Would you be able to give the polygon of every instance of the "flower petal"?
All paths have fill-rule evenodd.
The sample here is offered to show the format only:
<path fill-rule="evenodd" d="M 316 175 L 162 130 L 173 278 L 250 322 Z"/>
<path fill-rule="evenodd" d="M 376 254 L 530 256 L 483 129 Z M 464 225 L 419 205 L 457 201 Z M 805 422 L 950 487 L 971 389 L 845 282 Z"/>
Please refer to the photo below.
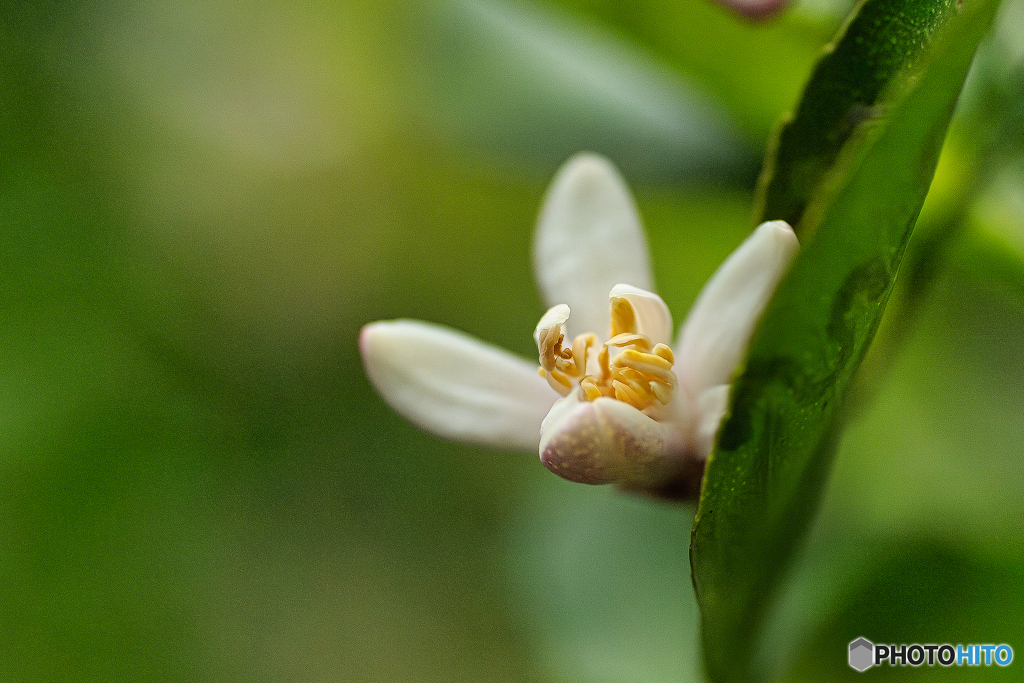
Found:
<path fill-rule="evenodd" d="M 573 316 L 570 325 L 575 334 L 589 331 L 604 336 L 609 328 L 609 313 L 605 297 L 615 284 L 625 282 L 650 291 L 653 287 L 647 244 L 637 211 L 624 181 L 609 161 L 597 155 L 586 153 L 572 157 L 558 172 L 549 189 L 540 215 L 534 247 L 535 269 L 544 298 L 549 306 L 564 303 L 569 305 Z"/>
<path fill-rule="evenodd" d="M 698 298 L 681 332 L 676 355 L 676 368 L 681 382 L 693 396 L 698 396 L 706 389 L 731 382 L 761 315 L 799 248 L 799 244 L 790 226 L 783 221 L 763 223 L 723 264 L 709 281 Z"/>
<path fill-rule="evenodd" d="M 654 420 L 628 404 L 604 397 L 591 401 L 581 400 L 581 393 L 577 391 L 555 403 L 542 425 L 540 447 L 541 461 L 548 469 L 562 477 L 579 483 L 602 484 L 617 482 L 630 485 L 658 484 L 675 472 L 679 465 L 669 455 L 671 434 L 665 425 Z"/>
<path fill-rule="evenodd" d="M 632 306 L 636 316 L 637 332 L 649 337 L 656 343 L 671 343 L 672 333 L 672 320 L 670 311 L 660 296 L 652 292 L 627 284 L 618 284 L 610 290 L 609 298 L 621 297 L 626 299 Z"/>
<path fill-rule="evenodd" d="M 694 438 L 694 446 L 699 457 L 706 460 L 714 446 L 716 437 L 728 407 L 728 402 L 731 385 L 719 385 L 707 389 L 701 393 L 697 400 L 699 420 Z"/>
<path fill-rule="evenodd" d="M 537 448 L 542 420 L 558 396 L 537 373 L 537 366 L 504 351 L 447 328 L 410 319 L 366 324 L 360 335 L 360 347 L 367 374 L 378 391 L 396 411 L 420 427 L 443 437 L 484 445 L 531 450 Z"/>

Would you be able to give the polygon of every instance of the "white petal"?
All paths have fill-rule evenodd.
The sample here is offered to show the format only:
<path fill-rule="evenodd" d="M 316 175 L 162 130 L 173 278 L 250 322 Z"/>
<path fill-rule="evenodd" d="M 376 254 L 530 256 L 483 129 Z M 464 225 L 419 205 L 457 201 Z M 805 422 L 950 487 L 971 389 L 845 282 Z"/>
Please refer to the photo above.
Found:
<path fill-rule="evenodd" d="M 591 402 L 581 400 L 578 391 L 556 402 L 543 424 L 540 445 L 540 456 L 543 463 L 552 472 L 572 481 L 591 484 L 620 483 L 639 485 L 660 483 L 677 469 L 677 462 L 669 457 L 671 435 L 666 426 L 652 419 L 626 403 L 603 397 Z"/>
<path fill-rule="evenodd" d="M 621 297 L 626 299 L 632 306 L 635 312 L 638 332 L 649 337 L 656 343 L 671 343 L 672 331 L 672 324 L 671 313 L 661 297 L 654 293 L 628 284 L 618 284 L 610 291 L 609 298 Z"/>
<path fill-rule="evenodd" d="M 730 385 L 718 385 L 705 390 L 698 398 L 698 408 L 699 422 L 696 426 L 695 443 L 694 445 L 697 455 L 705 460 L 714 446 L 716 437 L 728 407 Z"/>
<path fill-rule="evenodd" d="M 538 446 L 541 421 L 558 396 L 537 373 L 537 366 L 500 349 L 483 343 L 450 329 L 417 321 L 399 320 L 366 325 L 360 335 L 360 347 L 367 374 L 378 391 L 397 412 L 424 429 L 450 439 L 492 446 L 532 450 Z"/>
<path fill-rule="evenodd" d="M 534 266 L 543 295 L 549 306 L 562 303 L 568 304 L 573 314 L 571 326 L 574 335 L 590 331 L 605 336 L 609 326 L 609 312 L 605 297 L 614 285 L 623 281 L 648 290 L 653 288 L 647 245 L 638 214 L 624 181 L 609 161 L 593 154 L 580 154 L 569 160 L 560 170 L 550 186 L 540 215 L 534 247 Z"/>
<path fill-rule="evenodd" d="M 734 374 L 745 352 L 757 323 L 767 304 L 800 247 L 791 227 L 781 220 L 762 224 L 723 264 L 709 281 L 698 298 L 681 332 L 676 355 L 676 369 L 681 381 L 695 397 L 712 386 L 731 383 Z"/>

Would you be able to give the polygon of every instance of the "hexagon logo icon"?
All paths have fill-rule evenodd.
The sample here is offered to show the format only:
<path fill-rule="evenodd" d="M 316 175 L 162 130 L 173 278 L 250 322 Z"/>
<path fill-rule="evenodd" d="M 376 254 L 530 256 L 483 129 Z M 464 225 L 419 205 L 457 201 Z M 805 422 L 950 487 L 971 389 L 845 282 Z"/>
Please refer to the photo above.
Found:
<path fill-rule="evenodd" d="M 861 637 L 849 643 L 849 666 L 860 672 L 864 671 L 873 665 L 873 643 Z"/>

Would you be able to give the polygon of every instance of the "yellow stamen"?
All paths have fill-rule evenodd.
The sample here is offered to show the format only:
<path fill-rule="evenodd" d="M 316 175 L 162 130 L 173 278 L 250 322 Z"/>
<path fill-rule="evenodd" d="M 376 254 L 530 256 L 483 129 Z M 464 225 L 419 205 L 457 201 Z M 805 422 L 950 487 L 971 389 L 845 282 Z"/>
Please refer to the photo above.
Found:
<path fill-rule="evenodd" d="M 623 382 L 614 379 L 612 383 L 615 391 L 615 398 L 631 405 L 641 411 L 647 402 L 641 397 L 629 386 Z"/>
<path fill-rule="evenodd" d="M 675 386 L 675 375 L 669 362 L 660 357 L 630 349 L 625 349 L 612 361 L 613 371 L 617 368 L 628 367 L 646 376 L 651 380 L 657 380 Z"/>
<path fill-rule="evenodd" d="M 670 365 L 674 365 L 674 355 L 670 347 L 663 343 L 657 343 L 654 347 L 652 351 L 653 354 L 663 359 L 668 361 Z"/>
<path fill-rule="evenodd" d="M 580 377 L 584 375 L 586 371 L 587 358 L 591 347 L 596 340 L 595 334 L 589 333 L 588 334 L 580 335 L 574 339 L 571 352 L 576 371 L 576 376 Z"/>
<path fill-rule="evenodd" d="M 540 330 L 538 340 L 539 361 L 542 368 L 549 371 L 554 370 L 556 359 L 560 354 L 561 349 L 560 347 L 563 336 L 561 332 L 561 326 L 557 325 L 551 328 Z"/>
<path fill-rule="evenodd" d="M 554 370 L 545 372 L 545 378 L 551 387 L 562 396 L 566 396 L 572 391 L 572 384 L 568 377 L 563 373 L 557 370 Z"/>
<path fill-rule="evenodd" d="M 671 400 L 673 387 L 658 381 L 650 381 L 649 386 L 656 399 L 663 405 L 667 405 Z"/>
<path fill-rule="evenodd" d="M 600 388 L 591 376 L 587 376 L 580 382 L 580 386 L 584 393 L 587 401 L 593 401 L 602 396 L 602 393 Z"/>
<path fill-rule="evenodd" d="M 606 381 L 610 378 L 611 374 L 609 362 L 609 351 L 608 346 L 604 345 L 598 355 L 598 361 L 601 374 L 601 380 Z"/>
<path fill-rule="evenodd" d="M 592 401 L 602 397 L 613 398 L 627 403 L 640 410 L 646 410 L 659 404 L 664 406 L 671 402 L 677 381 L 673 368 L 674 356 L 670 346 L 657 342 L 638 332 L 636 310 L 625 297 L 611 297 L 611 337 L 596 353 L 597 368 L 587 367 L 593 345 L 599 343 L 594 333 L 581 334 L 574 338 L 571 345 L 566 345 L 561 322 L 556 308 L 550 327 L 538 327 L 539 373 L 561 396 L 568 396 L 578 385 L 583 400 Z M 620 349 L 612 357 L 612 348 Z"/>
<path fill-rule="evenodd" d="M 643 351 L 650 351 L 653 344 L 652 340 L 648 337 L 644 335 L 628 333 L 624 333 L 612 337 L 607 343 L 608 346 L 617 347 L 632 346 Z"/>
<path fill-rule="evenodd" d="M 611 338 L 620 334 L 627 333 L 631 334 L 636 332 L 636 318 L 634 308 L 627 299 L 620 297 L 612 297 L 610 301 L 611 305 Z"/>

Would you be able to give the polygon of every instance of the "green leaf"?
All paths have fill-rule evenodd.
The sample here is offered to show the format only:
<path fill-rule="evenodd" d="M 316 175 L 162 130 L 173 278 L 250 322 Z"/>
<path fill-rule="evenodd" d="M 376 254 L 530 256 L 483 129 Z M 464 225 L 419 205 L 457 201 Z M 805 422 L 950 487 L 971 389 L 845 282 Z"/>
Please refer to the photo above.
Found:
<path fill-rule="evenodd" d="M 893 103 L 893 85 L 921 71 L 912 67 L 927 51 L 932 34 L 957 12 L 954 0 L 881 0 L 863 2 L 858 11 L 853 13 L 817 64 L 796 111 L 777 133 L 774 156 L 769 153 L 759 189 L 757 208 L 759 221 L 783 219 L 796 227 L 810 200 L 856 132 L 882 120 Z"/>
<path fill-rule="evenodd" d="M 793 219 L 803 249 L 778 291 L 754 337 L 745 369 L 733 387 L 731 410 L 707 466 L 691 540 L 693 579 L 701 611 L 706 664 L 712 680 L 732 681 L 752 678 L 757 635 L 784 569 L 817 506 L 834 451 L 849 386 L 879 323 L 905 248 L 929 186 L 949 121 L 976 47 L 990 23 L 997 0 L 968 0 L 964 3 L 868 0 L 816 68 L 793 122 L 783 129 L 763 187 L 762 217 Z"/>

